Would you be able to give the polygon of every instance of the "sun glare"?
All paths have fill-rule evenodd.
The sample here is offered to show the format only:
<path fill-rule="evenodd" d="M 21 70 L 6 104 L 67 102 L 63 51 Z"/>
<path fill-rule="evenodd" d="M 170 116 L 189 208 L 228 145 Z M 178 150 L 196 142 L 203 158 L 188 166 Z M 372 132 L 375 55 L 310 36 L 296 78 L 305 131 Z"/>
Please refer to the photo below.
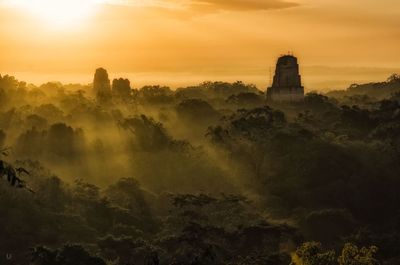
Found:
<path fill-rule="evenodd" d="M 14 0 L 10 1 L 13 5 L 24 9 L 37 16 L 51 26 L 67 25 L 71 25 L 79 23 L 83 20 L 87 18 L 94 12 L 95 4 L 93 0 Z"/>

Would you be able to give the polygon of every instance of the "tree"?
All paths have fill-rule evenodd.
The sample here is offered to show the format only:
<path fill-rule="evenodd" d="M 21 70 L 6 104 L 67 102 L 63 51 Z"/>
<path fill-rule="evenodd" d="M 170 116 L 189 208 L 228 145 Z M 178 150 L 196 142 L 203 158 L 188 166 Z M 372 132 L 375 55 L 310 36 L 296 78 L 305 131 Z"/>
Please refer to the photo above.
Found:
<path fill-rule="evenodd" d="M 129 131 L 134 135 L 135 139 L 135 144 L 139 149 L 146 150 L 150 151 L 161 150 L 169 148 L 173 140 L 167 133 L 163 125 L 155 120 L 144 115 L 141 115 L 126 119 L 119 124 L 122 128 Z"/>
<path fill-rule="evenodd" d="M 235 106 L 248 107 L 257 107 L 263 105 L 265 102 L 264 98 L 259 94 L 251 92 L 245 92 L 234 95 L 232 95 L 225 101 Z"/>
<path fill-rule="evenodd" d="M 45 117 L 50 120 L 54 121 L 58 121 L 62 119 L 64 112 L 61 110 L 53 104 L 43 104 L 35 108 L 35 113 L 40 116 Z"/>
<path fill-rule="evenodd" d="M 339 265 L 380 265 L 379 261 L 375 258 L 375 254 L 377 253 L 378 249 L 376 246 L 365 247 L 359 248 L 357 246 L 350 243 L 346 243 L 343 249 L 341 254 L 338 259 L 338 261 Z"/>
<path fill-rule="evenodd" d="M 387 80 L 388 83 L 395 83 L 400 82 L 400 74 L 392 74 Z"/>
<path fill-rule="evenodd" d="M 145 86 L 141 88 L 138 92 L 138 97 L 141 102 L 145 104 L 159 105 L 165 104 L 172 103 L 174 99 L 172 90 L 168 87 L 164 86 L 160 86 L 156 85 L 157 86 Z"/>
<path fill-rule="evenodd" d="M 335 255 L 334 251 L 323 251 L 321 243 L 317 242 L 307 242 L 297 249 L 293 258 L 294 265 L 329 265 L 334 264 L 335 259 Z"/>
<path fill-rule="evenodd" d="M 90 255 L 82 246 L 76 245 L 67 245 L 60 249 L 53 250 L 43 247 L 36 247 L 31 250 L 31 255 L 32 261 L 34 265 L 107 265 L 101 258 Z"/>
<path fill-rule="evenodd" d="M 78 158 L 83 148 L 84 139 L 83 130 L 79 128 L 75 129 L 68 125 L 64 123 L 57 123 L 51 125 L 47 132 L 46 140 L 47 145 L 45 150 L 47 150 L 50 157 L 55 158 L 52 156 L 62 157 L 67 160 L 72 161 Z"/>
<path fill-rule="evenodd" d="M 154 230 L 155 222 L 152 215 L 152 211 L 149 205 L 147 200 L 150 195 L 146 191 L 141 188 L 140 183 L 136 179 L 132 178 L 123 178 L 118 180 L 115 184 L 109 186 L 105 191 L 105 193 L 109 199 L 111 203 L 128 210 L 132 215 L 137 216 L 141 223 L 141 227 L 145 230 Z"/>
<path fill-rule="evenodd" d="M 213 144 L 222 148 L 227 151 L 230 157 L 244 166 L 252 174 L 255 179 L 259 179 L 262 174 L 266 159 L 268 147 L 274 140 L 273 139 L 278 131 L 286 126 L 286 121 L 284 113 L 280 111 L 274 110 L 267 106 L 249 110 L 241 109 L 231 116 L 222 118 L 222 124 L 208 129 L 207 136 Z"/>
<path fill-rule="evenodd" d="M 305 106 L 311 110 L 316 112 L 327 111 L 331 109 L 335 108 L 335 103 L 334 105 L 333 99 L 328 97 L 314 92 L 309 92 L 311 93 L 306 94 L 304 98 L 304 102 Z"/>
<path fill-rule="evenodd" d="M 220 114 L 206 101 L 199 99 L 187 99 L 180 102 L 176 108 L 177 113 L 179 118 L 180 118 L 186 123 L 190 123 L 196 125 L 203 125 L 208 126 L 218 120 Z"/>

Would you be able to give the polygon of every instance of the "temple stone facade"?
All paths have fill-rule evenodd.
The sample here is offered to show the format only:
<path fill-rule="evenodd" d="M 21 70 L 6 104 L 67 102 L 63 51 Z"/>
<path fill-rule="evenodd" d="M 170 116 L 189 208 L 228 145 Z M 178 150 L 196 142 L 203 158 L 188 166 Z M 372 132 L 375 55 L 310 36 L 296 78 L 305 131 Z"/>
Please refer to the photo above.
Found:
<path fill-rule="evenodd" d="M 111 85 L 108 73 L 104 68 L 97 68 L 94 76 L 93 87 L 97 102 L 102 105 L 111 103 Z"/>
<path fill-rule="evenodd" d="M 291 55 L 284 55 L 279 58 L 277 63 L 274 77 L 272 86 L 267 89 L 267 101 L 286 102 L 293 102 L 300 101 L 304 99 L 304 88 L 301 83 L 301 77 L 299 74 L 299 66 L 297 60 L 297 58 Z"/>

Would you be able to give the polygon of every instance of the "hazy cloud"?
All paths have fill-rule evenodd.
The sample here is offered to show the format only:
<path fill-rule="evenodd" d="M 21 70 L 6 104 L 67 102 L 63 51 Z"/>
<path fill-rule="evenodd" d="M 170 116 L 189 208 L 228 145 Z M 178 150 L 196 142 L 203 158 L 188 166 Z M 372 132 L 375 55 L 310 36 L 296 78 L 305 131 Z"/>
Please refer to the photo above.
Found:
<path fill-rule="evenodd" d="M 83 2 L 87 2 L 101 4 L 121 5 L 124 6 L 159 7 L 175 9 L 184 9 L 205 10 L 210 11 L 215 10 L 246 11 L 268 10 L 288 8 L 298 6 L 299 4 L 290 0 L 80 0 Z M 14 5 L 20 3 L 25 3 L 35 0 L 0 0 L 0 5 L 3 4 Z M 51 0 L 36 0 L 37 3 L 46 2 Z M 65 0 L 53 0 L 56 1 L 67 1 Z"/>
<path fill-rule="evenodd" d="M 130 5 L 151 6 L 155 6 L 173 8 L 183 8 L 199 10 L 209 10 L 207 11 L 216 10 L 244 11 L 270 10 L 271 9 L 280 9 L 298 6 L 298 4 L 294 2 L 283 0 L 144 0 L 140 1 L 134 0 L 96 0 L 99 2 L 114 4 Z"/>
<path fill-rule="evenodd" d="M 192 7 L 201 8 L 201 7 L 206 8 L 224 10 L 240 11 L 261 10 L 280 9 L 285 8 L 294 7 L 298 5 L 297 3 L 278 0 L 198 0 L 189 2 Z"/>

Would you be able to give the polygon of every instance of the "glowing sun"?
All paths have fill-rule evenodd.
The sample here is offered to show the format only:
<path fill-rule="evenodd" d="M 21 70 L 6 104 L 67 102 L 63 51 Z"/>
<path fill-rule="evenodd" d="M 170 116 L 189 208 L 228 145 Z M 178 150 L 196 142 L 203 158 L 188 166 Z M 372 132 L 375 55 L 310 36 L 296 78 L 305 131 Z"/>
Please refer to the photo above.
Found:
<path fill-rule="evenodd" d="M 12 4 L 18 7 L 20 7 L 28 11 L 42 19 L 51 25 L 68 25 L 75 24 L 80 22 L 84 19 L 88 17 L 94 12 L 95 4 L 94 0 L 11 0 Z"/>

